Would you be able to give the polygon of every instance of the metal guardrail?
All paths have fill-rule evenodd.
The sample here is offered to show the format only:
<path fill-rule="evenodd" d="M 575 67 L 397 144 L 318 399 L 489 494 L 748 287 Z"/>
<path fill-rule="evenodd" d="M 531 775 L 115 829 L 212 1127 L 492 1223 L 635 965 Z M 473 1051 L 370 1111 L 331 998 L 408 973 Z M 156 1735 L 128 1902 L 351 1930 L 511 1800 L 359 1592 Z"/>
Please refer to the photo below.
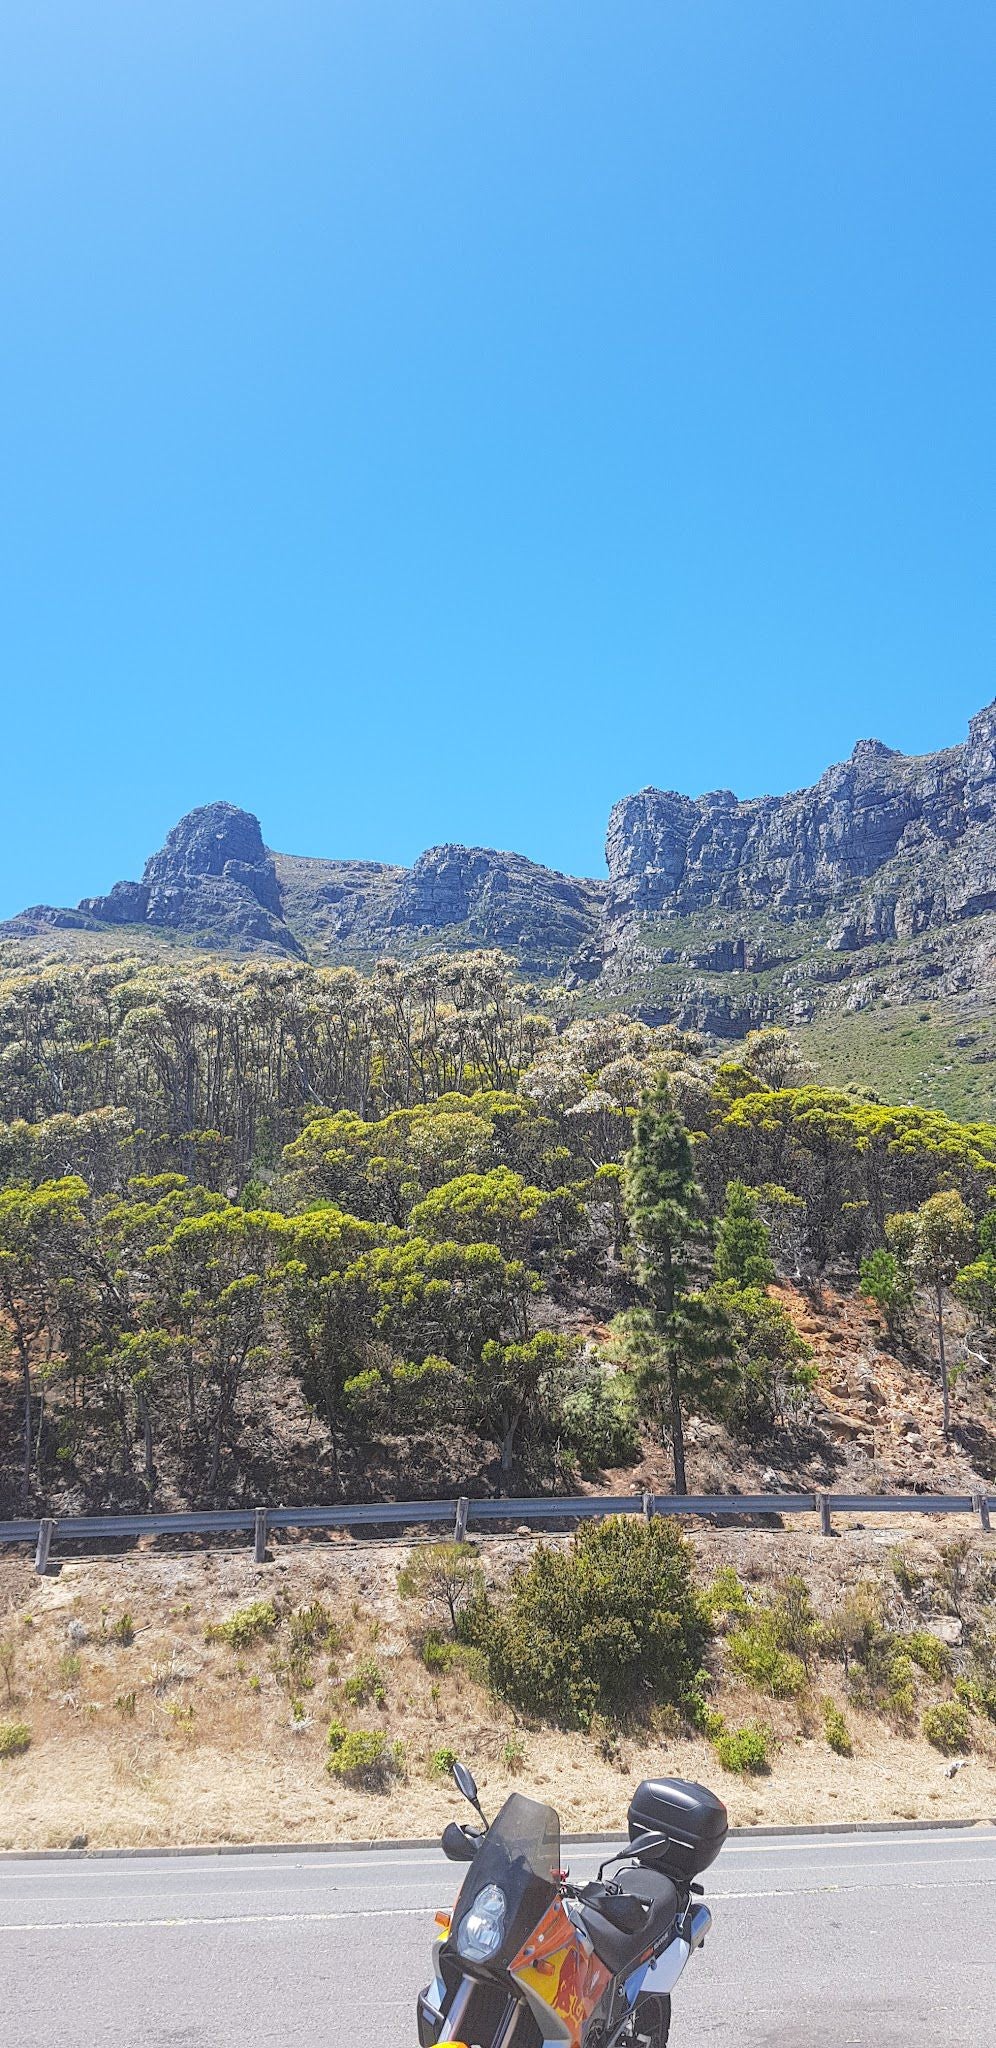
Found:
<path fill-rule="evenodd" d="M 266 1562 L 268 1535 L 279 1531 L 451 1525 L 456 1540 L 463 1540 L 469 1527 L 508 1523 L 534 1525 L 602 1519 L 617 1515 L 767 1518 L 792 1514 L 816 1514 L 823 1535 L 831 1535 L 833 1514 L 977 1515 L 983 1530 L 990 1530 L 996 1494 L 870 1496 L 853 1494 L 775 1492 L 738 1495 L 643 1495 L 439 1500 L 199 1511 L 184 1513 L 134 1513 L 0 1521 L 0 1546 L 34 1546 L 36 1571 L 45 1573 L 55 1538 L 68 1542 L 132 1539 L 148 1536 L 252 1535 L 256 1562 Z"/>

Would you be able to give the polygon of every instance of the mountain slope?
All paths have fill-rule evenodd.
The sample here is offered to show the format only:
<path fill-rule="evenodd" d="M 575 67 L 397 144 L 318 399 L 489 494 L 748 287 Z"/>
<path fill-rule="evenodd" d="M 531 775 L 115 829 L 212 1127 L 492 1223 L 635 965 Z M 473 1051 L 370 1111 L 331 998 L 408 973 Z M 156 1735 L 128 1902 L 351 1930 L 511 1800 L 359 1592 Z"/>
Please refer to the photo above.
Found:
<path fill-rule="evenodd" d="M 797 1025 L 915 1000 L 992 1007 L 996 997 L 996 704 L 973 718 L 966 743 L 913 758 L 868 739 L 806 791 L 740 802 L 729 790 L 694 798 L 652 787 L 619 801 L 610 815 L 606 845 L 608 881 L 568 877 L 512 853 L 450 845 L 431 847 L 410 867 L 274 853 L 265 846 L 258 819 L 226 802 L 207 806 L 179 821 L 138 882 L 118 882 L 107 896 L 84 898 L 73 911 L 37 906 L 0 928 L 6 939 L 143 931 L 147 940 L 367 965 L 376 958 L 482 947 L 500 947 L 528 976 L 563 982 L 583 1007 L 621 1007 L 735 1038 L 755 1024 L 784 1019 Z"/>

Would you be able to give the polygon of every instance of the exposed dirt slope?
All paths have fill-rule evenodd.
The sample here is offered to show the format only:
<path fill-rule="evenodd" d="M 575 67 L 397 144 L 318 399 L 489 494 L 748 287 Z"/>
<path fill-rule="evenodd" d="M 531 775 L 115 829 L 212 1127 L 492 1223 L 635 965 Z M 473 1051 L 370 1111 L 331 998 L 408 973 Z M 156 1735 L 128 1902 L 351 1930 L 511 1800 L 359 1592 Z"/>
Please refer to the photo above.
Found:
<path fill-rule="evenodd" d="M 417 1615 L 397 1597 L 396 1577 L 404 1546 L 330 1543 L 279 1548 L 273 1562 L 258 1568 L 245 1553 L 155 1554 L 64 1564 L 57 1575 L 39 1582 L 25 1562 L 0 1562 L 0 1636 L 14 1647 L 9 1700 L 0 1676 L 0 1720 L 22 1721 L 32 1732 L 27 1752 L 0 1763 L 0 1847 L 308 1840 L 435 1834 L 455 1809 L 452 1787 L 432 1769 L 435 1752 L 450 1747 L 473 1761 L 491 1809 L 517 1782 L 557 1804 L 566 1830 L 621 1827 L 632 1786 L 644 1775 L 674 1772 L 717 1784 L 737 1823 L 996 1815 L 996 1727 L 973 1715 L 972 1751 L 955 1771 L 920 1735 L 904 1736 L 848 1701 L 841 1672 L 821 1668 L 804 1700 L 779 1703 L 722 1677 L 714 1697 L 732 1727 L 760 1718 L 776 1732 L 777 1747 L 770 1776 L 745 1781 L 722 1772 L 708 1742 L 672 1731 L 666 1715 L 655 1732 L 584 1737 L 526 1726 L 462 1671 L 430 1675 L 414 1651 Z M 996 1583 L 996 1536 L 973 1538 L 966 1557 L 946 1547 L 955 1530 L 852 1529 L 831 1543 L 801 1529 L 784 1531 L 702 1530 L 694 1540 L 702 1580 L 731 1563 L 744 1583 L 764 1588 L 799 1570 L 825 1616 L 860 1580 L 876 1579 L 901 1624 L 947 1630 L 957 1671 L 962 1633 L 978 1618 L 973 1602 Z M 253 1600 L 273 1600 L 283 1614 L 319 1599 L 333 1612 L 345 1639 L 336 1653 L 314 1652 L 309 1690 L 287 1671 L 287 1627 L 241 1652 L 205 1640 L 205 1628 Z M 326 1773 L 326 1730 L 333 1715 L 354 1727 L 381 1729 L 403 1745 L 405 1776 L 389 1794 L 362 1793 L 337 1784 Z M 854 1741 L 853 1759 L 832 1754 L 824 1738 L 820 1707 L 829 1692 L 844 1708 Z M 531 1548 L 526 1538 L 481 1546 L 490 1577 L 500 1582 Z M 385 1698 L 356 1704 L 342 1689 L 366 1661 L 375 1663 Z M 891 1559 L 898 1539 L 919 1587 L 903 1601 Z M 135 1628 L 130 1646 L 112 1633 L 127 1615 Z M 918 1676 L 918 1707 L 938 1694 Z"/>

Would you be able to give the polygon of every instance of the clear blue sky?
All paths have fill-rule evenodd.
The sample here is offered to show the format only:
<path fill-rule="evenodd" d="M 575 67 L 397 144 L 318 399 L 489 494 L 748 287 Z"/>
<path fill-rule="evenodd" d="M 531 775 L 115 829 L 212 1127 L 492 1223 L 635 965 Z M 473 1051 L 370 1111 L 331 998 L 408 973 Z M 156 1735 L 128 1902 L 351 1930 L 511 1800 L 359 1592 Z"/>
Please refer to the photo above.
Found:
<path fill-rule="evenodd" d="M 182 811 L 220 795 L 258 811 L 271 846 L 400 860 L 446 838 L 512 847 L 566 869 L 598 872 L 609 804 L 642 784 L 748 793 L 799 786 L 869 733 L 914 751 L 960 739 L 971 712 L 996 694 L 996 219 L 996 16 L 990 0 L 750 0 L 76 0 L 4 8 L 0 34 L 0 598 L 5 802 L 0 909 L 75 898 L 135 872 Z"/>

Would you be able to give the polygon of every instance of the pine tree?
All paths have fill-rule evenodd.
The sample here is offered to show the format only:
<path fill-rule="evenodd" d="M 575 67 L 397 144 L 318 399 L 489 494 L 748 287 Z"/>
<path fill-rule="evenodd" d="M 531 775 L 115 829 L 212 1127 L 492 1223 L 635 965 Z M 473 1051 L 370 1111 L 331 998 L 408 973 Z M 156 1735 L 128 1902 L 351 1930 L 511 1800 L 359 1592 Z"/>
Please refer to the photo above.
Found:
<path fill-rule="evenodd" d="M 696 1178 L 689 1136 L 675 1110 L 664 1078 L 637 1114 L 633 1146 L 624 1165 L 624 1195 L 642 1304 L 620 1320 L 623 1345 L 632 1365 L 643 1412 L 653 1416 L 672 1449 L 676 1493 L 687 1492 L 684 1439 L 684 1411 L 688 1404 L 715 1408 L 727 1388 L 721 1364 L 729 1349 L 724 1319 L 714 1303 L 692 1287 L 691 1264 L 695 1248 L 708 1236 L 704 1200 Z"/>
<path fill-rule="evenodd" d="M 727 1183 L 725 1211 L 716 1242 L 716 1276 L 719 1281 L 734 1281 L 739 1288 L 764 1287 L 775 1279 L 775 1270 L 771 1256 L 769 1232 L 758 1212 L 754 1196 L 743 1181 L 735 1179 Z"/>

